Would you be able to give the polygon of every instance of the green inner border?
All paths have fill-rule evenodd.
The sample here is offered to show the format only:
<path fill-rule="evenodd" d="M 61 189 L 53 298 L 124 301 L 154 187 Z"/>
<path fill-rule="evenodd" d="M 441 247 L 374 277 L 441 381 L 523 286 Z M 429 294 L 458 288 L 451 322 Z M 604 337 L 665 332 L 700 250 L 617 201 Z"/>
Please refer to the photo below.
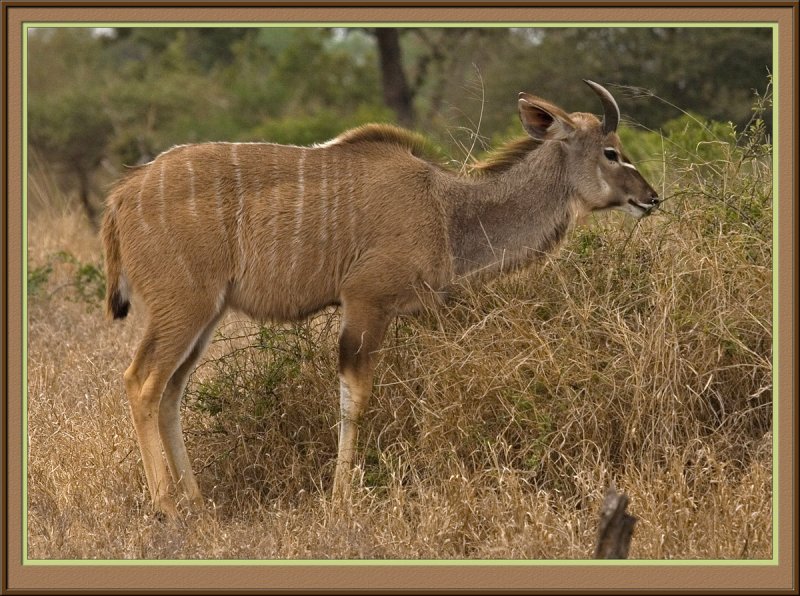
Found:
<path fill-rule="evenodd" d="M 772 476 L 773 506 L 772 559 L 744 560 L 605 560 L 582 559 L 566 560 L 452 560 L 364 559 L 310 560 L 208 559 L 98 559 L 94 560 L 28 559 L 27 478 L 28 444 L 27 364 L 28 360 L 27 265 L 27 185 L 28 161 L 27 80 L 28 30 L 35 28 L 112 28 L 129 27 L 152 28 L 229 28 L 234 27 L 267 28 L 370 27 L 480 28 L 568 28 L 632 28 L 655 27 L 690 28 L 768 28 L 772 30 L 773 67 L 773 149 L 772 160 L 773 240 L 773 279 L 772 348 L 773 422 L 778 420 L 779 394 L 776 382 L 778 366 L 778 297 L 777 292 L 779 248 L 778 233 L 779 128 L 776 123 L 779 112 L 779 54 L 777 44 L 778 24 L 773 22 L 752 23 L 695 22 L 689 23 L 659 22 L 629 22 L 601 23 L 560 21 L 544 23 L 507 22 L 499 23 L 465 22 L 461 23 L 409 22 L 359 22 L 355 23 L 297 22 L 281 23 L 235 22 L 217 23 L 181 21 L 177 22 L 61 22 L 57 23 L 33 22 L 23 24 L 22 106 L 23 110 L 22 251 L 23 294 L 22 305 L 23 333 L 22 368 L 23 393 L 22 492 L 23 566 L 105 566 L 114 565 L 137 566 L 187 565 L 240 566 L 331 566 L 340 565 L 367 566 L 386 565 L 409 566 L 413 565 L 434 566 L 564 566 L 569 565 L 590 566 L 776 566 L 778 562 L 779 535 L 778 512 L 778 433 L 773 431 Z"/>

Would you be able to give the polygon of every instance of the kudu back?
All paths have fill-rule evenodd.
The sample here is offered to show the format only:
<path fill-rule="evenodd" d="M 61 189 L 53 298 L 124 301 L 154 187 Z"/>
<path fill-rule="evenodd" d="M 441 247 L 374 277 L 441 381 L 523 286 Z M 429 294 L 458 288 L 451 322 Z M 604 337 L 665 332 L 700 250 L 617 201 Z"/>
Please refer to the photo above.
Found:
<path fill-rule="evenodd" d="M 588 113 L 568 113 L 542 99 L 521 92 L 518 101 L 519 118 L 528 136 L 502 147 L 466 175 L 450 170 L 427 155 L 424 138 L 388 125 L 369 125 L 348 131 L 326 144 L 304 147 L 259 143 L 207 143 L 174 147 L 120 180 L 108 199 L 102 229 L 106 260 L 108 316 L 125 318 L 133 292 L 149 312 L 145 334 L 124 379 L 151 498 L 157 511 L 172 515 L 178 511 L 170 489 L 170 475 L 188 505 L 199 505 L 203 502 L 182 437 L 179 408 L 186 382 L 225 311 L 231 308 L 262 321 L 295 322 L 333 304 L 342 307 L 339 345 L 340 408 L 339 445 L 333 488 L 335 497 L 346 497 L 351 482 L 358 420 L 369 399 L 376 353 L 392 317 L 419 309 L 421 299 L 447 287 L 457 277 L 474 273 L 495 274 L 519 266 L 556 247 L 578 215 L 600 210 L 621 209 L 638 218 L 650 213 L 658 204 L 657 194 L 625 156 L 616 132 L 620 112 L 612 95 L 597 83 L 585 81 L 603 102 L 603 121 Z"/>

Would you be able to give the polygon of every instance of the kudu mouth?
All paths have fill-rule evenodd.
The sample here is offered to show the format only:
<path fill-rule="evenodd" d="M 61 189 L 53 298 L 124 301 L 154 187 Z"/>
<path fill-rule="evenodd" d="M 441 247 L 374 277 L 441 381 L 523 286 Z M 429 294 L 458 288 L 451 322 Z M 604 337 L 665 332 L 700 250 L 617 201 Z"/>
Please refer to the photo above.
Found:
<path fill-rule="evenodd" d="M 645 217 L 650 215 L 657 210 L 661 202 L 658 197 L 651 197 L 647 203 L 642 203 L 634 199 L 628 199 L 628 204 L 635 208 L 636 212 L 639 213 L 639 217 Z"/>

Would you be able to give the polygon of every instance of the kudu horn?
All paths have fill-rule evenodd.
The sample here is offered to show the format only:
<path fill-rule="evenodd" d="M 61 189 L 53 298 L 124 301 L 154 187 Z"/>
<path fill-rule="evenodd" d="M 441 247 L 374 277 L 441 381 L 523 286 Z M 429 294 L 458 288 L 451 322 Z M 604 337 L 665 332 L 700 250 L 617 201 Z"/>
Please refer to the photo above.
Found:
<path fill-rule="evenodd" d="M 620 118 L 620 110 L 614 98 L 609 91 L 602 86 L 590 80 L 583 80 L 599 97 L 602 103 L 604 111 L 602 126 L 603 133 L 606 134 L 616 131 Z"/>

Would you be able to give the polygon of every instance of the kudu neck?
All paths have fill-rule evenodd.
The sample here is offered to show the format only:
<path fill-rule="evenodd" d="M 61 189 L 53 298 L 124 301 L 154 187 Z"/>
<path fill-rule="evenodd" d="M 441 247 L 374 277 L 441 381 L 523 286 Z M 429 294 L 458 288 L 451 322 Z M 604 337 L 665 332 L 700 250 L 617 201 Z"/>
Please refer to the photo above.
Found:
<path fill-rule="evenodd" d="M 515 164 L 501 171 L 487 171 L 468 177 L 450 177 L 446 193 L 449 199 L 449 237 L 455 275 L 467 275 L 477 273 L 495 275 L 528 263 L 550 251 L 561 241 L 573 219 L 569 201 L 573 193 L 568 182 L 563 157 L 554 154 L 564 150 L 557 143 L 544 145 Z"/>

